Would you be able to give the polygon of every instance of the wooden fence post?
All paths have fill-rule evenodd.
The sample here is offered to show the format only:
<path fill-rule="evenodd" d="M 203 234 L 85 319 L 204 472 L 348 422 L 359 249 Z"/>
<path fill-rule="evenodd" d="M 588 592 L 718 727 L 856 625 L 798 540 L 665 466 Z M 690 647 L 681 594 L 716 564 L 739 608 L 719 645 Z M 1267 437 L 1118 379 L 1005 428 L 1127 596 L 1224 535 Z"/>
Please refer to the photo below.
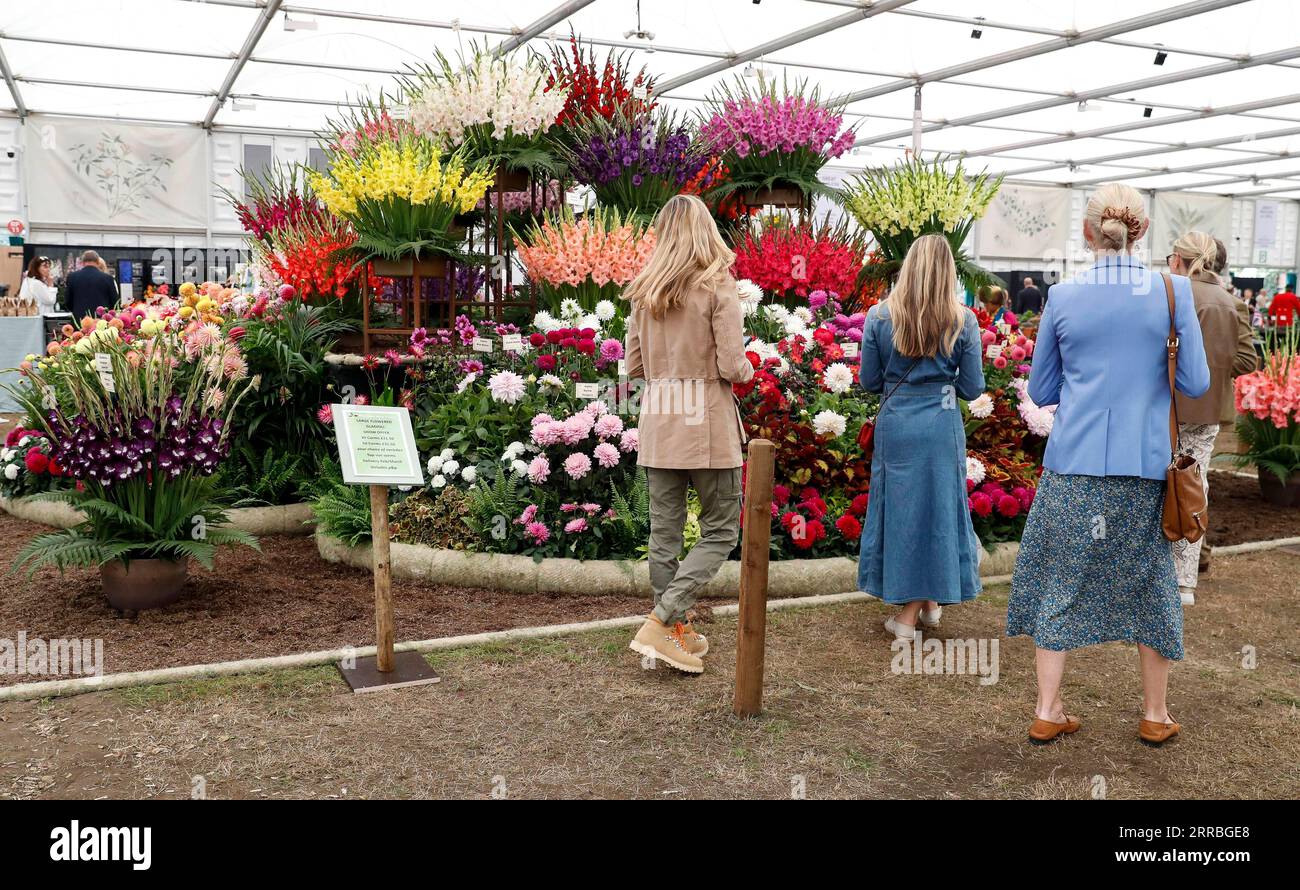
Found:
<path fill-rule="evenodd" d="M 394 621 L 391 585 L 390 544 L 388 511 L 388 487 L 384 485 L 369 485 L 372 519 L 372 548 L 374 572 L 376 629 L 376 670 L 387 673 L 393 670 L 394 650 Z"/>
<path fill-rule="evenodd" d="M 768 567 L 775 450 L 773 443 L 763 438 L 749 442 L 745 490 L 737 639 L 737 660 L 733 711 L 737 716 L 750 717 L 761 713 L 765 644 Z"/>

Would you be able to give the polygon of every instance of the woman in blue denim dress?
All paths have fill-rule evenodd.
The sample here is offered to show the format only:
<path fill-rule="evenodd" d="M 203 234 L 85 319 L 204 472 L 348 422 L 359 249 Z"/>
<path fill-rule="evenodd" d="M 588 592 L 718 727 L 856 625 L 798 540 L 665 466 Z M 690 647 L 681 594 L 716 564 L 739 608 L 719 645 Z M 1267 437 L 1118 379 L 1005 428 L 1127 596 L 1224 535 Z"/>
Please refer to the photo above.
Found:
<path fill-rule="evenodd" d="M 859 379 L 864 391 L 882 394 L 883 403 L 876 422 L 867 515 L 861 539 L 858 588 L 903 609 L 884 624 L 899 639 L 913 639 L 917 620 L 930 627 L 938 624 L 942 606 L 972 599 L 980 593 L 978 543 L 969 515 L 966 480 L 966 444 L 960 400 L 978 398 L 985 386 L 977 318 L 957 300 L 955 263 L 947 241 L 937 234 L 919 238 L 908 252 L 889 298 L 869 311 L 864 328 Z"/>

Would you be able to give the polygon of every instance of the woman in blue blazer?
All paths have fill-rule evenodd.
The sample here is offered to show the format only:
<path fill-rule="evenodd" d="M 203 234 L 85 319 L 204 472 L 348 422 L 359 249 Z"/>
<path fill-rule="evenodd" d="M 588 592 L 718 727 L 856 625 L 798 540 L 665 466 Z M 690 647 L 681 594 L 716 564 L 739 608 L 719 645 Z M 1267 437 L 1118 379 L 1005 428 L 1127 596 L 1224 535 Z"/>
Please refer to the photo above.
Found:
<path fill-rule="evenodd" d="M 1039 328 L 1027 392 L 1037 405 L 1058 405 L 1044 460 L 1044 473 L 1024 531 L 1008 606 L 1007 635 L 1031 634 L 1037 647 L 1038 703 L 1029 738 L 1039 744 L 1078 730 L 1080 723 L 1064 711 L 1060 691 L 1067 650 L 1110 641 L 1137 642 L 1144 690 L 1144 712 L 1138 731 L 1144 741 L 1160 744 L 1180 729 L 1167 710 L 1166 693 L 1171 661 L 1183 658 L 1182 616 L 1170 542 L 1163 537 L 1161 522 L 1166 469 L 1171 460 L 1166 349 L 1170 320 L 1164 281 L 1131 254 L 1149 224 L 1139 192 L 1114 182 L 1094 192 L 1087 206 L 1083 233 L 1097 260 L 1072 280 L 1053 285 Z M 1176 332 L 1179 342 L 1176 388 L 1193 399 L 1207 392 L 1210 378 L 1189 279 L 1173 275 Z"/>

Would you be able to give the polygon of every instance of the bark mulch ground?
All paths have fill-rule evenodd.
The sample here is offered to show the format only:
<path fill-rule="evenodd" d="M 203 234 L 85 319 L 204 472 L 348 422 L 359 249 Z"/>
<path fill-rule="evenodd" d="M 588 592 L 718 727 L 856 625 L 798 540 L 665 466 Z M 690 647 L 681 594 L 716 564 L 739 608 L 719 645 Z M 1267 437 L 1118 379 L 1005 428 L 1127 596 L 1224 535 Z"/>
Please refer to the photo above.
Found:
<path fill-rule="evenodd" d="M 1114 643 L 1080 650 L 1069 656 L 1064 691 L 1066 706 L 1084 722 L 1080 733 L 1039 749 L 1025 740 L 1034 702 L 1033 646 L 1027 638 L 1000 639 L 1005 627 L 1005 587 L 945 612 L 939 638 L 999 641 L 997 683 L 966 675 L 909 675 L 892 672 L 889 639 L 880 625 L 887 609 L 875 601 L 770 614 L 763 716 L 739 721 L 731 715 L 736 622 L 719 619 L 701 627 L 712 639 L 706 672 L 698 677 L 642 668 L 623 629 L 436 653 L 429 658 L 444 678 L 439 685 L 360 696 L 350 694 L 333 667 L 104 692 L 49 701 L 0 704 L 0 797 L 190 797 L 199 776 L 207 796 L 217 798 L 511 797 L 516 798 L 888 797 L 942 798 L 1300 798 L 1300 555 L 1272 551 L 1217 558 L 1185 620 L 1187 658 L 1172 671 L 1170 708 L 1184 726 L 1183 736 L 1155 751 L 1136 738 L 1141 692 L 1135 647 Z"/>
<path fill-rule="evenodd" d="M 366 571 L 323 562 L 311 537 L 268 536 L 261 541 L 262 553 L 241 547 L 220 552 L 213 573 L 194 565 L 181 601 L 162 609 L 141 612 L 135 619 L 123 619 L 106 604 L 97 570 L 70 570 L 62 577 L 53 569 L 42 570 L 33 578 L 2 574 L 25 541 L 47 529 L 0 512 L 0 638 L 13 640 L 22 629 L 30 639 L 104 639 L 105 673 L 224 661 L 374 644 L 373 579 Z M 631 615 L 647 610 L 648 604 L 638 597 L 524 594 L 397 581 L 394 586 L 395 622 L 399 641 Z M 0 686 L 31 679 L 0 672 Z"/>
<path fill-rule="evenodd" d="M 1213 468 L 1209 474 L 1210 485 L 1208 542 L 1212 545 L 1227 545 L 1300 536 L 1300 509 L 1279 507 L 1269 503 L 1261 495 L 1257 476 L 1245 477 Z"/>

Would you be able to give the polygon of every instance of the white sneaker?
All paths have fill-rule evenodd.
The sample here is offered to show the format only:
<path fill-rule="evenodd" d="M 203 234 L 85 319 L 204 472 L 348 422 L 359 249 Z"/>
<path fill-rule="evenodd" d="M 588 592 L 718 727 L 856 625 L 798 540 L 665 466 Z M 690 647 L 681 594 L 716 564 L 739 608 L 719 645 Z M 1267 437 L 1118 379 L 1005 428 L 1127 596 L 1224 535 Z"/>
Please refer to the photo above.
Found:
<path fill-rule="evenodd" d="M 913 641 L 916 636 L 916 629 L 896 621 L 893 616 L 885 620 L 884 625 L 886 631 L 894 635 L 896 640 Z"/>
<path fill-rule="evenodd" d="M 934 628 L 939 626 L 943 610 L 943 606 L 939 606 L 931 611 L 922 610 L 919 614 L 919 619 L 922 624 L 930 628 Z"/>
<path fill-rule="evenodd" d="M 1195 588 L 1179 587 L 1181 604 L 1187 606 L 1195 604 Z"/>

